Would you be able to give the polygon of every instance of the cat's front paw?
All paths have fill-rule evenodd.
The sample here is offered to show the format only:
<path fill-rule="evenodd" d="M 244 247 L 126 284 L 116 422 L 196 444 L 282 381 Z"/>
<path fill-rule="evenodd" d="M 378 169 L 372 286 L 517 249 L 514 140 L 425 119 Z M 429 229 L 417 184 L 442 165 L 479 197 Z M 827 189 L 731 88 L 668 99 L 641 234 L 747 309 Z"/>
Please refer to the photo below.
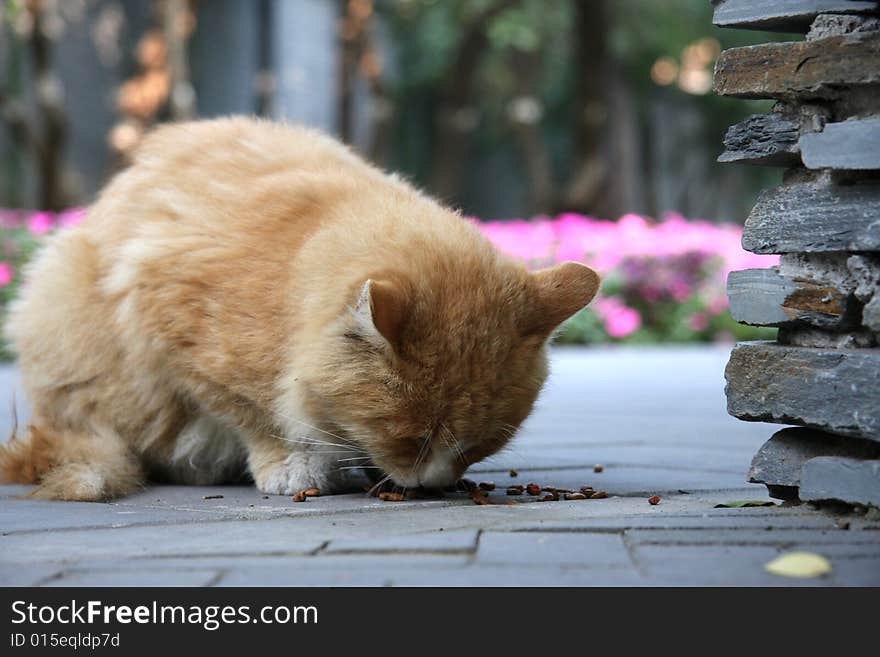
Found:
<path fill-rule="evenodd" d="M 283 462 L 276 462 L 264 465 L 257 471 L 253 473 L 257 489 L 266 494 L 281 495 L 292 495 L 301 490 L 315 488 L 326 494 L 341 491 L 345 486 L 343 478 L 333 475 L 324 459 L 316 458 L 312 455 L 294 453 L 289 455 Z"/>

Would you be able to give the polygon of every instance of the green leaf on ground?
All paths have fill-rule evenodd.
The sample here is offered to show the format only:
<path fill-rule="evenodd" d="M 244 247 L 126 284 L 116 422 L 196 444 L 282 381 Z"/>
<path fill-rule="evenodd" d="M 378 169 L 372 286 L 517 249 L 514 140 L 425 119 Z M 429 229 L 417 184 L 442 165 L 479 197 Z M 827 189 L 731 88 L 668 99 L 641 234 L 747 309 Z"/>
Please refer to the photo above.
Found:
<path fill-rule="evenodd" d="M 754 507 L 758 507 L 775 506 L 775 503 L 771 501 L 755 500 L 743 500 L 739 501 L 733 501 L 724 503 L 716 504 L 714 508 L 731 508 Z"/>
<path fill-rule="evenodd" d="M 832 566 L 826 558 L 817 554 L 805 552 L 793 552 L 779 556 L 763 566 L 767 572 L 777 575 L 796 578 L 812 578 L 822 576 L 831 572 Z"/>

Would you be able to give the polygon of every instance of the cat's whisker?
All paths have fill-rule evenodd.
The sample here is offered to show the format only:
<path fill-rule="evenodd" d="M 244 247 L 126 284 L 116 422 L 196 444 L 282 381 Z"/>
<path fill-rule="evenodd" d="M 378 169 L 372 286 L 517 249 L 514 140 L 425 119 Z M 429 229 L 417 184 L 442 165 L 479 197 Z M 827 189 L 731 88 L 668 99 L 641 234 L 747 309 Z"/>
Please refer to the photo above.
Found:
<path fill-rule="evenodd" d="M 336 469 L 340 470 L 363 469 L 376 469 L 381 470 L 381 467 L 377 466 L 361 465 L 355 465 L 351 466 L 340 466 Z"/>
<path fill-rule="evenodd" d="M 370 456 L 359 456 L 357 457 L 353 457 L 337 459 L 338 462 L 347 461 L 359 460 L 363 460 L 371 458 Z"/>
<path fill-rule="evenodd" d="M 339 435 L 323 429 L 316 427 L 305 422 L 300 419 L 282 413 L 278 413 L 282 418 L 286 420 L 298 423 L 308 428 L 330 436 L 347 443 L 352 444 L 349 440 Z"/>
<path fill-rule="evenodd" d="M 320 447 L 333 447 L 340 448 L 337 450 L 325 450 L 325 452 L 330 451 L 335 451 L 345 453 L 349 453 L 353 451 L 358 452 L 362 452 L 365 450 L 349 445 L 345 445 L 323 441 L 296 439 L 289 438 L 282 436 L 273 436 L 285 442 L 295 444 L 302 444 Z"/>
<path fill-rule="evenodd" d="M 367 496 L 372 496 L 373 492 L 377 490 L 385 484 L 385 483 L 391 479 L 391 475 L 387 474 L 386 476 L 381 479 L 367 492 Z"/>
<path fill-rule="evenodd" d="M 350 449 L 358 449 L 363 451 L 361 447 L 352 443 L 345 442 L 341 443 L 338 443 L 326 440 L 310 435 L 301 435 L 295 437 L 301 440 L 308 441 L 318 444 L 322 444 L 334 446 L 343 447 Z M 274 437 L 285 439 L 291 439 L 285 436 L 278 436 L 273 434 Z"/>
<path fill-rule="evenodd" d="M 430 434 L 423 435 L 423 441 L 418 454 L 414 462 L 412 470 L 412 476 L 415 477 L 418 469 L 422 463 L 428 451 L 428 447 L 430 443 Z"/>
<path fill-rule="evenodd" d="M 467 461 L 461 449 L 460 443 L 452 432 L 445 423 L 441 423 L 441 427 L 445 432 L 448 436 L 451 441 L 451 448 L 452 447 L 463 464 L 467 465 Z M 450 444 L 448 440 L 446 444 Z"/>

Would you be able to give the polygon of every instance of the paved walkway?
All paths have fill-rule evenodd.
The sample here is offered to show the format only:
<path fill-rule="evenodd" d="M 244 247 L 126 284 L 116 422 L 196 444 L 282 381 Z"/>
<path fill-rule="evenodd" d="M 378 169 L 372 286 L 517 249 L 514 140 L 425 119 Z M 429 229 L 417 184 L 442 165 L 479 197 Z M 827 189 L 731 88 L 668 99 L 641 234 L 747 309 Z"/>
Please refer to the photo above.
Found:
<path fill-rule="evenodd" d="M 477 507 L 462 497 L 388 504 L 359 494 L 322 497 L 298 504 L 285 497 L 265 497 L 249 486 L 208 488 L 156 486 L 113 504 L 61 503 L 15 499 L 28 488 L 0 485 L 0 585 L 789 585 L 880 585 L 880 522 L 858 515 L 836 516 L 806 506 L 731 509 L 713 508 L 716 503 L 746 499 L 768 499 L 764 487 L 744 483 L 750 457 L 775 427 L 736 421 L 724 413 L 723 374 L 728 349 L 717 347 L 652 349 L 559 349 L 554 352 L 553 374 L 537 410 L 508 451 L 472 469 L 471 478 L 494 481 L 502 491 L 508 483 L 537 483 L 574 488 L 587 484 L 608 492 L 608 499 Z M 763 565 L 783 552 L 800 549 L 821 553 L 831 560 L 833 573 L 820 579 L 792 580 L 765 573 Z M 14 369 L 0 370 L 0 399 L 9 399 L 16 380 Z M 651 507 L 646 497 L 657 493 L 663 500 Z M 4 435 L 10 422 L 8 412 L 0 417 Z"/>

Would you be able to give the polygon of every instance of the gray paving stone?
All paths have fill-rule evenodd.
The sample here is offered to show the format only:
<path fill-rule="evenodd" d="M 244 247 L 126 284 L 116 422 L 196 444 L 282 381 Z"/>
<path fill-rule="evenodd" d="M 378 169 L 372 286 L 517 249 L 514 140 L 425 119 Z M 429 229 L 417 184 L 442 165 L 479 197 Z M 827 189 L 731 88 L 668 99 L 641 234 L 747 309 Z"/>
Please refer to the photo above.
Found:
<path fill-rule="evenodd" d="M 371 555 L 327 555 L 293 558 L 285 560 L 269 559 L 251 560 L 245 563 L 231 564 L 219 582 L 221 586 L 388 586 L 401 581 L 436 585 L 444 579 L 447 573 L 465 568 L 471 560 L 467 555 L 437 554 L 430 555 Z"/>
<path fill-rule="evenodd" d="M 743 530 L 747 529 L 766 530 L 765 528 L 823 530 L 836 528 L 833 519 L 823 516 L 794 516 L 790 517 L 737 515 L 725 516 L 711 514 L 697 515 L 660 514 L 651 516 L 631 516 L 600 518 L 588 518 L 573 522 L 541 522 L 532 526 L 521 526 L 517 531 L 575 532 L 582 531 L 621 531 L 625 529 L 667 529 L 671 531 L 708 529 L 717 530 Z"/>
<path fill-rule="evenodd" d="M 273 521 L 233 521 L 140 527 L 125 527 L 109 529 L 84 529 L 26 534 L 16 534 L 0 537 L 0 562 L 13 563 L 49 561 L 69 561 L 84 557 L 101 558 L 222 554 L 310 553 L 320 548 L 324 542 L 298 532 L 294 523 L 281 519 Z"/>
<path fill-rule="evenodd" d="M 27 586 L 35 586 L 44 581 L 60 573 L 62 567 L 51 564 L 12 564 L 0 563 L 0 586 L 20 587 Z"/>
<path fill-rule="evenodd" d="M 145 587 L 179 587 L 206 586 L 218 580 L 221 573 L 208 570 L 143 569 L 132 570 L 92 570 L 64 572 L 58 577 L 43 582 L 42 586 L 55 587 L 113 587 L 122 586 Z"/>
<path fill-rule="evenodd" d="M 476 551 L 478 531 L 473 530 L 464 530 L 462 531 L 437 531 L 429 533 L 377 537 L 379 538 L 344 539 L 332 541 L 322 550 L 320 554 L 349 553 L 395 552 L 463 553 Z"/>
<path fill-rule="evenodd" d="M 833 572 L 831 577 L 834 584 L 838 586 L 880 586 L 880 557 L 876 558 L 852 559 L 842 558 L 832 559 Z"/>
<path fill-rule="evenodd" d="M 23 531 L 39 531 L 82 527 L 121 527 L 143 524 L 162 524 L 191 521 L 219 519 L 224 515 L 216 511 L 206 510 L 202 511 L 190 510 L 160 509 L 131 505 L 92 503 L 60 502 L 12 499 L 0 506 L 0 533 L 4 534 Z"/>
<path fill-rule="evenodd" d="M 690 546 L 646 545 L 633 547 L 634 558 L 646 580 L 654 585 L 696 586 L 819 586 L 832 584 L 830 578 L 814 578 L 806 580 L 778 577 L 764 571 L 764 565 L 781 554 L 776 548 L 769 546 Z"/>
<path fill-rule="evenodd" d="M 604 569 L 600 568 L 586 569 L 570 567 L 544 567 L 524 568 L 520 566 L 500 566 L 479 563 L 468 567 L 447 571 L 438 571 L 435 585 L 440 586 L 484 587 L 488 586 L 501 587 L 535 587 L 558 586 L 594 587 L 609 586 L 637 586 L 645 583 L 644 579 L 633 569 L 613 568 Z M 396 576 L 393 581 L 394 586 L 413 586 L 422 584 L 415 572 L 407 572 Z"/>
<path fill-rule="evenodd" d="M 638 529 L 626 531 L 627 540 L 636 545 L 727 545 L 731 546 L 770 545 L 785 547 L 800 545 L 850 544 L 863 546 L 866 551 L 873 553 L 880 553 L 880 533 L 873 531 L 848 531 L 833 529 L 780 529 L 772 527 L 762 529 L 740 528 L 719 529 L 714 527 L 701 529 Z"/>
<path fill-rule="evenodd" d="M 880 539 L 874 542 L 862 543 L 818 543 L 814 541 L 803 543 L 796 543 L 785 549 L 792 551 L 798 551 L 817 552 L 830 559 L 837 560 L 850 560 L 867 562 L 880 559 Z"/>
<path fill-rule="evenodd" d="M 515 565 L 525 568 L 531 567 L 566 566 L 581 568 L 617 568 L 630 569 L 633 565 L 621 535 L 606 533 L 584 534 L 541 533 L 537 532 L 519 533 L 485 532 L 480 537 L 477 559 L 478 564 L 492 564 Z"/>
<path fill-rule="evenodd" d="M 227 573 L 219 582 L 220 586 L 417 586 L 462 587 L 491 586 L 511 587 L 578 586 L 634 586 L 644 582 L 633 569 L 589 569 L 537 566 L 529 568 L 516 566 L 450 563 L 446 562 L 450 557 L 434 557 L 431 564 L 417 563 L 400 566 L 388 565 L 377 569 L 364 568 L 355 563 L 355 568 L 319 569 L 314 568 L 278 571 L 274 566 L 250 565 Z"/>

